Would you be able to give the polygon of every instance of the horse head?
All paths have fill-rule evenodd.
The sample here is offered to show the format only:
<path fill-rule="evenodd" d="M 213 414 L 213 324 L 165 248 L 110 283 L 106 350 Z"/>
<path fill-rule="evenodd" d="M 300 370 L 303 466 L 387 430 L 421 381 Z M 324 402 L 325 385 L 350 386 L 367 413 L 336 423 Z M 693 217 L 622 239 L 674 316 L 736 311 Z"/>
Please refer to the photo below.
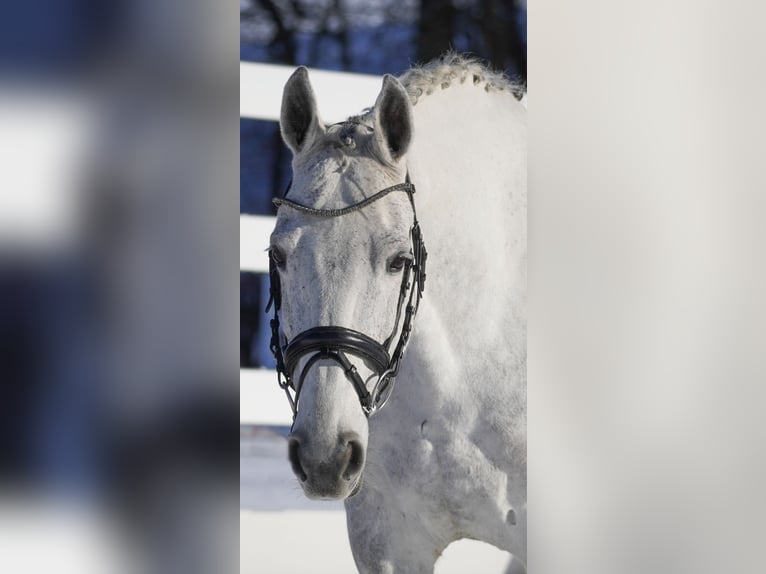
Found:
<path fill-rule="evenodd" d="M 306 68 L 298 68 L 284 88 L 280 125 L 283 138 L 293 154 L 293 181 L 285 199 L 281 200 L 270 248 L 273 296 L 277 284 L 277 309 L 273 348 L 295 393 L 294 422 L 289 440 L 289 459 L 307 497 L 338 500 L 355 494 L 361 486 L 369 433 L 368 418 L 383 401 L 382 396 L 392 388 L 395 371 L 409 332 L 409 320 L 417 267 L 419 229 L 414 212 L 413 186 L 407 182 L 406 155 L 412 139 L 413 127 L 411 105 L 404 87 L 393 76 L 386 76 L 374 107 L 363 115 L 327 127 L 320 118 Z"/>

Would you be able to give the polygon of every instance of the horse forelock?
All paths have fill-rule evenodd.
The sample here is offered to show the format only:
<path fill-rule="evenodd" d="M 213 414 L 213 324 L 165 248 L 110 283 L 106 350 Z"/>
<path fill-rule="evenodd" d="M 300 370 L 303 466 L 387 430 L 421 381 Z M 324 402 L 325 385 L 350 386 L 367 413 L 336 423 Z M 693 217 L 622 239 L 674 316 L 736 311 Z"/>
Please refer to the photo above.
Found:
<path fill-rule="evenodd" d="M 324 140 L 324 145 L 333 147 L 342 151 L 348 155 L 353 155 L 356 153 L 366 153 L 367 149 L 363 149 L 363 144 L 369 140 L 373 130 L 371 122 L 363 121 L 363 116 L 352 116 L 351 118 L 328 127 Z"/>
<path fill-rule="evenodd" d="M 311 143 L 311 147 L 303 153 L 299 163 L 311 163 L 319 157 L 328 155 L 338 158 L 368 157 L 378 160 L 381 164 L 388 166 L 387 162 L 377 154 L 373 144 L 373 135 L 374 131 L 371 114 L 367 113 L 362 115 L 351 116 L 346 120 L 328 126 L 323 134 Z"/>

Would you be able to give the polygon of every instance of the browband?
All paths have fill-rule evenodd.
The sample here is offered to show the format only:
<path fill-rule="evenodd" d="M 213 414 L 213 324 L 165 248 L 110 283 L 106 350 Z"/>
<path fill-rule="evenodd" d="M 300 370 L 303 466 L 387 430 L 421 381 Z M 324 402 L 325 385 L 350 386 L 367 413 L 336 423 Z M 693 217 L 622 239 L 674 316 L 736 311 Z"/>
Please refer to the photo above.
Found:
<path fill-rule="evenodd" d="M 415 192 L 415 187 L 409 180 L 409 175 L 405 182 L 393 185 L 369 197 L 358 203 L 343 208 L 335 209 L 318 209 L 303 205 L 284 198 L 274 198 L 272 201 L 273 205 L 278 208 L 283 205 L 290 207 L 304 213 L 316 216 L 325 217 L 338 217 L 361 209 L 395 191 L 403 191 L 408 192 L 412 201 L 412 196 Z"/>

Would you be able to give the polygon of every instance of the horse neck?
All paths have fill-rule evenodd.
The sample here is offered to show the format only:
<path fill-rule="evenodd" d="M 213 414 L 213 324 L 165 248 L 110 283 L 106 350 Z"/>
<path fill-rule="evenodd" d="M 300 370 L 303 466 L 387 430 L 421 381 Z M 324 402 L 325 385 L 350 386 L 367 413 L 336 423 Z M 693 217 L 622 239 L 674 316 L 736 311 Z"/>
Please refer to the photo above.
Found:
<path fill-rule="evenodd" d="M 410 173 L 418 188 L 418 201 L 428 205 L 424 212 L 439 214 L 446 209 L 451 208 L 491 219 L 474 219 L 474 223 L 494 220 L 498 210 L 510 210 L 525 223 L 526 187 L 526 109 L 508 92 L 487 92 L 481 87 L 468 82 L 464 84 L 456 84 L 421 98 L 414 108 L 414 143 L 408 156 Z M 491 206 L 490 213 L 476 206 Z"/>
<path fill-rule="evenodd" d="M 517 201 L 524 201 L 526 194 L 526 109 L 507 91 L 486 91 L 480 86 L 467 82 L 463 84 L 455 83 L 430 95 L 421 97 L 414 108 L 415 138 L 409 157 L 410 174 L 421 180 L 423 185 L 433 188 L 440 183 L 443 187 L 438 191 L 438 201 L 470 202 L 479 197 L 500 201 L 511 192 Z M 505 183 L 504 192 L 495 189 L 498 178 Z M 470 186 L 464 189 L 453 183 Z M 499 197 L 490 197 L 495 191 Z M 435 191 L 431 197 L 437 198 Z"/>
<path fill-rule="evenodd" d="M 429 254 L 428 280 L 424 302 L 433 306 L 451 332 L 452 344 L 466 349 L 479 348 L 493 337 L 509 337 L 523 341 L 526 276 L 526 110 L 508 91 L 486 92 L 483 87 L 468 82 L 448 87 L 421 98 L 414 108 L 414 142 L 408 156 L 408 169 L 417 188 L 416 200 Z"/>

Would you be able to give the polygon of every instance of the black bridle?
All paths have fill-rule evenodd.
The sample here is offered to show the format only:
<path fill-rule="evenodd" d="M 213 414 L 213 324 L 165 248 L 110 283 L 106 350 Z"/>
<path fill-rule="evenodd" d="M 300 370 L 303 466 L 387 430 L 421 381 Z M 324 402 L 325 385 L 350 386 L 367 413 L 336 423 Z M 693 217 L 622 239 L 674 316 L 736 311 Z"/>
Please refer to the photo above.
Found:
<path fill-rule="evenodd" d="M 340 365 L 358 395 L 363 411 L 368 417 L 384 406 L 392 393 L 401 360 L 412 331 L 412 323 L 422 297 L 426 275 L 425 270 L 427 255 L 416 213 L 414 200 L 415 186 L 409 181 L 409 174 L 405 182 L 391 186 L 356 204 L 340 209 L 317 209 L 299 204 L 286 199 L 273 199 L 275 207 L 285 206 L 313 216 L 324 217 L 338 217 L 361 209 L 395 191 L 405 191 L 408 195 L 413 212 L 413 225 L 410 231 L 412 246 L 412 258 L 405 261 L 395 321 L 391 334 L 382 344 L 362 333 L 345 327 L 335 326 L 316 326 L 300 333 L 284 345 L 280 342 L 279 313 L 281 306 L 281 288 L 279 272 L 274 258 L 270 255 L 270 299 L 265 312 L 273 306 L 273 317 L 270 322 L 272 334 L 270 348 L 276 360 L 278 384 L 285 391 L 293 413 L 293 421 L 297 415 L 298 402 L 305 378 L 313 365 L 321 360 L 332 360 Z M 354 364 L 348 359 L 347 354 L 361 358 L 373 367 L 378 379 L 370 393 Z M 398 330 L 404 307 L 404 316 L 400 337 L 391 355 L 388 350 Z M 296 386 L 293 375 L 301 359 L 311 354 L 300 374 Z"/>

